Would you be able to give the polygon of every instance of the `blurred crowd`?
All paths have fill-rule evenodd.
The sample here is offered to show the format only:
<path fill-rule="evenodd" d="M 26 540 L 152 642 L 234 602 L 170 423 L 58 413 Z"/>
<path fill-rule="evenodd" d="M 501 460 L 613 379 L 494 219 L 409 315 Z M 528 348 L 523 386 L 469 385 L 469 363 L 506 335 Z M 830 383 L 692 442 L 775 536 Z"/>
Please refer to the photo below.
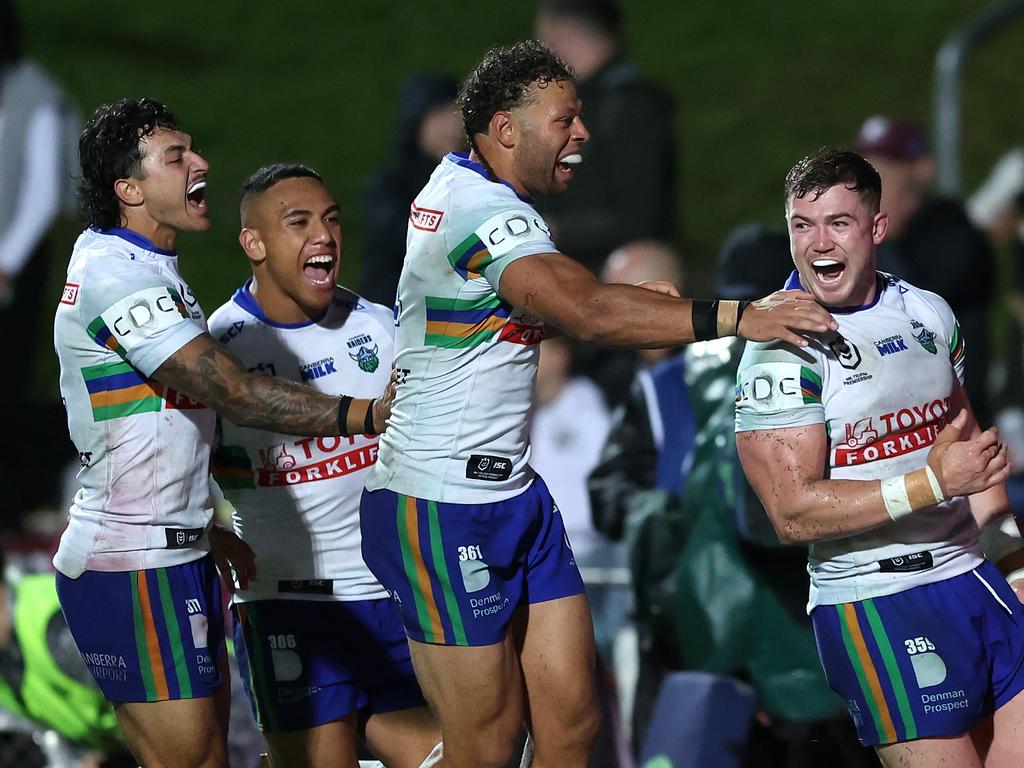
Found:
<path fill-rule="evenodd" d="M 687 739 L 734 744 L 732 766 L 875 765 L 874 753 L 859 746 L 841 701 L 828 689 L 818 664 L 806 604 L 805 548 L 780 544 L 737 464 L 733 431 L 734 382 L 743 341 L 731 338 L 693 344 L 685 349 L 626 353 L 601 351 L 558 338 L 543 342 L 532 431 L 533 463 L 556 497 L 589 591 L 597 635 L 607 724 L 594 766 L 641 766 L 687 713 Z M 879 267 L 947 298 L 960 323 L 968 352 L 967 387 L 981 426 L 997 424 L 1010 444 L 1018 473 L 1009 485 L 1016 510 L 1024 508 L 1024 148 L 1010 148 L 966 201 L 934 193 L 934 159 L 924 129 L 902 116 L 875 115 L 850 128 L 849 145 L 869 159 L 881 174 L 890 235 L 879 251 Z M 537 204 L 560 248 L 610 283 L 671 282 L 686 291 L 686 256 L 676 249 L 680 233 L 674 104 L 666 92 L 643 76 L 622 48 L 622 12 L 612 0 L 541 0 L 534 31 L 575 69 L 592 139 L 568 193 Z M 23 55 L 12 0 L 0 0 L 0 321 L 8 339 L 43 338 L 50 299 L 44 295 L 51 225 L 68 207 L 79 121 L 77 108 L 43 69 Z M 88 685 L 50 624 L 60 618 L 46 586 L 32 580 L 29 568 L 7 569 L 8 585 L 0 600 L 0 708 L 78 745 L 77 760 L 109 749 L 111 714 L 89 696 Z M 361 294 L 390 306 L 403 262 L 409 205 L 445 153 L 464 149 L 465 139 L 454 106 L 458 80 L 448 74 L 425 72 L 411 76 L 399 93 L 393 154 L 367 187 L 365 209 L 366 254 Z M 5 495 L 0 512 L 4 548 L 27 551 L 28 515 L 39 507 L 58 507 L 66 497 L 58 480 L 74 460 L 59 403 L 40 402 L 30 389 L 33 353 L 48 344 L 19 345 L 18 367 L 0 378 L 0 394 L 12 435 L 34 435 L 49 460 L 29 462 L 15 439 L 0 442 Z M 782 287 L 792 268 L 781 212 L 775 223 L 741 222 L 724 241 L 714 265 L 714 296 L 753 300 Z M 73 716 L 37 697 L 50 685 L 82 697 Z M 28 621 L 16 612 L 45 604 L 50 612 Z M 50 681 L 29 685 L 42 669 L 54 671 Z M 28 633 L 43 633 L 42 646 Z"/>

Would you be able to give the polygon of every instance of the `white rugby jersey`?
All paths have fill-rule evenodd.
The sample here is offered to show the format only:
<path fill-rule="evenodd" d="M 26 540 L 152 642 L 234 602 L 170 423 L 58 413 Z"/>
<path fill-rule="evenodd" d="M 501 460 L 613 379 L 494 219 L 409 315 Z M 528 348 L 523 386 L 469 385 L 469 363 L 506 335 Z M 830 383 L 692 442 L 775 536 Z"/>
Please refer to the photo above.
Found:
<path fill-rule="evenodd" d="M 396 367 L 399 373 L 399 386 L 389 425 L 381 440 L 381 455 L 366 485 L 372 490 L 387 488 L 399 493 L 441 502 L 482 504 L 515 496 L 530 484 L 528 424 L 539 344 L 545 334 L 544 324 L 503 300 L 497 292 L 503 270 L 518 257 L 557 251 L 541 216 L 505 182 L 490 181 L 484 168 L 461 155 L 450 154 L 442 161 L 411 207 L 405 263 L 399 283 L 396 310 Z"/>
<path fill-rule="evenodd" d="M 781 342 L 748 343 L 738 371 L 736 431 L 769 430 L 824 423 L 830 453 L 825 476 L 834 479 L 877 480 L 922 469 L 935 436 L 953 414 L 947 413 L 957 380 L 963 381 L 964 346 L 955 317 L 943 298 L 879 272 L 877 296 L 872 304 L 854 309 L 829 309 L 839 324 L 839 332 L 812 336 L 810 345 L 802 350 Z M 809 607 L 862 600 L 949 578 L 976 567 L 981 561 L 978 532 L 965 498 L 958 497 L 857 535 L 810 544 L 809 559 L 811 586 Z M 800 287 L 795 273 L 787 287 Z"/>
<path fill-rule="evenodd" d="M 388 596 L 363 563 L 360 550 L 359 501 L 366 477 L 377 456 L 377 436 L 308 438 L 240 427 L 222 418 L 212 462 L 213 476 L 234 508 L 234 531 L 252 547 L 256 555 L 258 575 L 250 589 L 236 594 L 236 601 L 277 598 L 361 600 Z M 338 287 L 325 316 L 320 321 L 281 325 L 266 317 L 250 292 L 251 279 L 210 317 L 211 333 L 235 353 L 250 370 L 302 383 L 328 394 L 368 398 L 382 394 L 390 377 L 393 357 L 393 312 Z"/>
<path fill-rule="evenodd" d="M 216 419 L 212 410 L 149 378 L 169 357 L 206 330 L 205 317 L 194 295 L 179 274 L 177 254 L 162 249 L 132 230 L 119 228 L 105 231 L 85 230 L 76 241 L 55 318 L 54 341 L 60 365 L 60 388 L 67 412 L 70 435 L 79 453 L 81 487 L 70 509 L 70 521 L 54 558 L 55 568 L 75 579 L 85 570 L 124 571 L 182 564 L 201 557 L 209 549 L 204 535 L 212 515 L 207 468 Z"/>

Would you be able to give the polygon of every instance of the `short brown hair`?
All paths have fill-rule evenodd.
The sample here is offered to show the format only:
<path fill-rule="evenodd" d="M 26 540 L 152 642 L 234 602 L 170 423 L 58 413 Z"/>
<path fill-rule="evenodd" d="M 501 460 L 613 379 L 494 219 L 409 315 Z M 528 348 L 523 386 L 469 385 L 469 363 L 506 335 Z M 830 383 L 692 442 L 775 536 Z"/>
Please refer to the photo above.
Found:
<path fill-rule="evenodd" d="M 840 149 L 822 148 L 796 163 L 785 177 L 785 202 L 787 206 L 792 198 L 803 198 L 810 194 L 816 199 L 832 187 L 841 184 L 851 191 L 857 192 L 864 204 L 874 213 L 879 212 L 881 193 L 881 179 L 876 169 L 865 158 L 854 152 Z"/>

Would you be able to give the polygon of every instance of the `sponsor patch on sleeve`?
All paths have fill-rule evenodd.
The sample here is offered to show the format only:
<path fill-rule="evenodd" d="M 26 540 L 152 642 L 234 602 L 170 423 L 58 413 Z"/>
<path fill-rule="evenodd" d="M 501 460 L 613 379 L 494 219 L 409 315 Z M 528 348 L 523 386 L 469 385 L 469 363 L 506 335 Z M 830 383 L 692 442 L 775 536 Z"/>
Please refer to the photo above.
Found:
<path fill-rule="evenodd" d="M 119 348 L 118 352 L 131 351 L 157 332 L 188 320 L 188 314 L 180 297 L 173 289 L 158 286 L 140 290 L 120 300 L 106 310 L 90 324 L 87 330 L 102 347 Z"/>
<path fill-rule="evenodd" d="M 737 387 L 737 407 L 765 413 L 798 409 L 821 403 L 822 381 L 819 375 L 811 369 L 798 363 L 786 362 L 772 362 L 751 365 L 740 372 Z"/>
<path fill-rule="evenodd" d="M 422 231 L 433 232 L 437 232 L 443 218 L 445 212 L 418 207 L 414 202 L 410 209 L 410 222 L 414 228 Z"/>
<path fill-rule="evenodd" d="M 65 283 L 62 292 L 60 303 L 73 306 L 77 303 L 80 286 L 79 284 Z"/>
<path fill-rule="evenodd" d="M 507 211 L 490 218 L 474 232 L 493 258 L 498 258 L 522 244 L 538 240 L 542 241 L 550 239 L 549 229 L 539 215 L 522 211 Z"/>

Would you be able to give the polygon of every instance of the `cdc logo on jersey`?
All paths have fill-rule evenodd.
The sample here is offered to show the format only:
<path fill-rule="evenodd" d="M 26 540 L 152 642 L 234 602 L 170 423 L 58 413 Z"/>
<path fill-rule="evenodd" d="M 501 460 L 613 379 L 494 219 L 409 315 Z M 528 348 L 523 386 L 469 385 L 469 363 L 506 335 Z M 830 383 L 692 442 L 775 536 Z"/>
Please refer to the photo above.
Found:
<path fill-rule="evenodd" d="M 797 363 L 783 362 L 754 364 L 742 372 L 738 386 L 737 405 L 760 411 L 773 412 L 804 406 L 804 399 L 801 388 L 801 365 Z"/>

